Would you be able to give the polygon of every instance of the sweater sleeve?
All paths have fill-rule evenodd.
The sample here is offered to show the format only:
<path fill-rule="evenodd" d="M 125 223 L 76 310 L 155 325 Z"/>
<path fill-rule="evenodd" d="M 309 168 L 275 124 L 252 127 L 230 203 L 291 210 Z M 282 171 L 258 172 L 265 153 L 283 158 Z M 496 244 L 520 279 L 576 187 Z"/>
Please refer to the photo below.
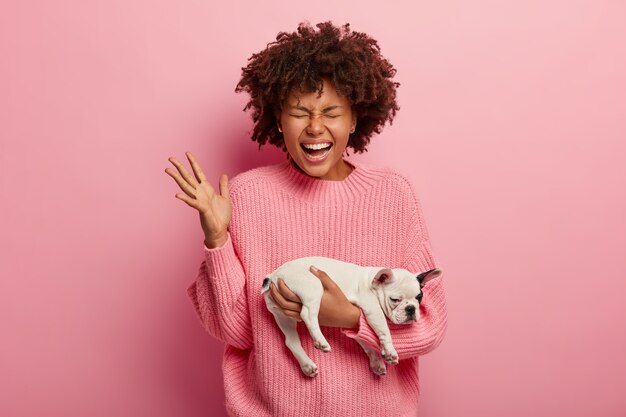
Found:
<path fill-rule="evenodd" d="M 227 240 L 223 246 L 215 248 L 208 248 L 204 245 L 204 259 L 201 264 L 196 280 L 188 287 L 187 292 L 194 306 L 197 315 L 206 331 L 214 337 L 228 344 L 240 349 L 248 349 L 252 347 L 253 341 L 251 325 L 245 292 L 245 274 L 241 263 L 236 254 L 229 231 Z"/>
<path fill-rule="evenodd" d="M 426 283 L 422 289 L 423 299 L 420 305 L 420 319 L 410 324 L 395 324 L 387 319 L 393 343 L 400 359 L 423 355 L 435 349 L 441 342 L 447 328 L 447 310 L 442 275 Z M 413 272 L 424 272 L 437 267 L 423 219 L 422 212 L 418 201 L 415 197 L 414 204 L 414 210 L 409 223 L 404 260 L 401 267 Z M 360 339 L 377 351 L 381 352 L 381 345 L 378 337 L 367 321 L 365 316 L 361 310 L 358 327 L 354 329 L 341 329 L 347 337 Z"/>

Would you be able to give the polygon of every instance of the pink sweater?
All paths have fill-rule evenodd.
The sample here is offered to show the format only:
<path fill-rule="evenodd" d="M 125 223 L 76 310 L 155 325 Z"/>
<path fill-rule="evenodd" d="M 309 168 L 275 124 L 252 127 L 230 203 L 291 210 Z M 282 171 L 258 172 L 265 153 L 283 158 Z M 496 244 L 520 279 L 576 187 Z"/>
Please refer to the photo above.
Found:
<path fill-rule="evenodd" d="M 414 324 L 396 325 L 389 322 L 393 343 L 399 355 L 399 365 L 387 365 L 387 376 L 377 376 L 370 371 L 368 357 L 354 339 L 359 338 L 380 351 L 379 339 L 361 314 L 358 330 L 322 326 L 322 330 L 332 349 L 331 353 L 324 353 L 314 348 L 306 327 L 299 321 L 298 330 L 304 349 L 318 366 L 319 374 L 313 378 L 305 376 L 284 341 L 284 337 L 260 294 L 263 278 L 286 261 L 305 256 L 325 256 L 362 265 L 405 268 L 415 273 L 430 270 L 436 266 L 418 197 L 411 183 L 403 176 L 387 168 L 377 168 L 350 162 L 356 168 L 343 181 L 327 181 L 307 176 L 286 161 L 278 164 L 252 169 L 233 177 L 229 182 L 233 211 L 228 240 L 222 247 L 210 249 L 203 245 L 204 257 L 197 278 L 187 290 L 203 326 L 211 335 L 225 343 L 223 370 L 226 408 L 230 416 L 261 417 L 375 416 L 396 417 L 416 415 L 419 395 L 418 358 L 437 347 L 445 334 L 447 313 L 442 277 L 428 282 L 423 289 L 420 320 Z"/>

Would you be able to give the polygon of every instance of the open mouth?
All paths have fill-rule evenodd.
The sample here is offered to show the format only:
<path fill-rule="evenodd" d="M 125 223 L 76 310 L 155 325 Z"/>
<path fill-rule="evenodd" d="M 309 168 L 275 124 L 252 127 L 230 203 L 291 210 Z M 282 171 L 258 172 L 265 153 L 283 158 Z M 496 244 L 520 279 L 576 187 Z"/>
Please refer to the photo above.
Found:
<path fill-rule="evenodd" d="M 330 151 L 333 145 L 332 143 L 328 142 L 329 143 L 311 144 L 302 144 L 300 145 L 303 150 L 309 159 L 314 160 L 321 160 L 325 158 Z"/>

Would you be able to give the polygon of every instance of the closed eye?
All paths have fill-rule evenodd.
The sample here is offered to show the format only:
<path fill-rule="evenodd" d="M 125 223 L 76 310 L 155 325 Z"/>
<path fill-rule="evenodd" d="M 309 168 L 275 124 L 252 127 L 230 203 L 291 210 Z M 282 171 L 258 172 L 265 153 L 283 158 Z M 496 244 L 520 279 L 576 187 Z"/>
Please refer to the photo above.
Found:
<path fill-rule="evenodd" d="M 397 299 L 390 297 L 390 300 L 393 302 L 399 302 L 400 300 L 401 299 Z"/>
<path fill-rule="evenodd" d="M 423 297 L 423 293 L 421 293 L 417 295 L 416 298 L 419 301 L 417 302 L 421 302 L 421 301 Z"/>

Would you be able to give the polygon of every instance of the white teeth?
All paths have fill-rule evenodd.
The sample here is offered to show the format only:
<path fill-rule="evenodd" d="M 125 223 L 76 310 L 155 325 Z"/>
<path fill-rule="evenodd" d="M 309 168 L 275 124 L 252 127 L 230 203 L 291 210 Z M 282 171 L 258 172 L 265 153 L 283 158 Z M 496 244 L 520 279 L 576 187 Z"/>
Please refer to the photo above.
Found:
<path fill-rule="evenodd" d="M 329 143 L 321 143 L 319 144 L 302 144 L 305 148 L 313 150 L 317 150 L 324 149 L 331 146 L 333 144 Z"/>
<path fill-rule="evenodd" d="M 330 150 L 330 148 L 327 148 L 321 155 L 317 156 L 313 156 L 305 152 L 305 157 L 310 160 L 314 160 L 314 161 L 326 159 L 324 158 L 329 154 Z"/>

